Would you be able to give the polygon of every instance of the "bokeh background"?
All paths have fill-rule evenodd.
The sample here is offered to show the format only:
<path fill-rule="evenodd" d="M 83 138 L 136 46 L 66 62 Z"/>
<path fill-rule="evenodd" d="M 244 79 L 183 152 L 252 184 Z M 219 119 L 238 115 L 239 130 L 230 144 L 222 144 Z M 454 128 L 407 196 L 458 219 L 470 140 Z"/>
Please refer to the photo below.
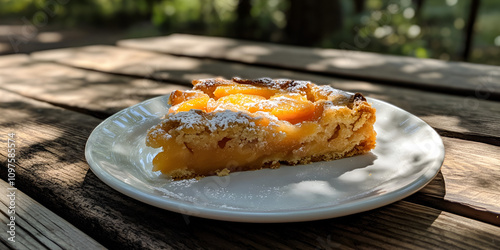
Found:
<path fill-rule="evenodd" d="M 368 0 L 162 0 L 0 0 L 0 54 L 27 53 L 37 50 L 93 44 L 112 44 L 119 39 L 166 35 L 173 33 L 185 33 L 227 37 L 295 45 L 353 50 L 455 61 L 500 65 L 500 0 L 402 0 L 398 1 Z"/>

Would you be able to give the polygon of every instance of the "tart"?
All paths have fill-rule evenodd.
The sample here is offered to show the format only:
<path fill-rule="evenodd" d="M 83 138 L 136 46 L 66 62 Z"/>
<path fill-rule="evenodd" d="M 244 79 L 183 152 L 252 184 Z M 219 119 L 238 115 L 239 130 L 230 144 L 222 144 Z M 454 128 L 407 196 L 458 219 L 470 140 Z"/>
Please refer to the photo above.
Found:
<path fill-rule="evenodd" d="M 178 90 L 171 93 L 169 99 L 170 108 L 162 121 L 149 130 L 146 139 L 146 146 L 163 149 L 153 160 L 153 170 L 176 179 L 181 179 L 214 175 L 223 176 L 235 171 L 255 170 L 263 168 L 277 168 L 282 163 L 292 165 L 331 160 L 357 155 L 367 152 L 375 147 L 376 132 L 373 127 L 375 120 L 375 110 L 360 93 L 354 94 L 335 89 L 327 85 L 317 85 L 307 81 L 263 78 L 252 80 L 236 78 L 229 80 L 220 78 L 199 80 L 193 80 L 193 90 L 182 91 Z"/>

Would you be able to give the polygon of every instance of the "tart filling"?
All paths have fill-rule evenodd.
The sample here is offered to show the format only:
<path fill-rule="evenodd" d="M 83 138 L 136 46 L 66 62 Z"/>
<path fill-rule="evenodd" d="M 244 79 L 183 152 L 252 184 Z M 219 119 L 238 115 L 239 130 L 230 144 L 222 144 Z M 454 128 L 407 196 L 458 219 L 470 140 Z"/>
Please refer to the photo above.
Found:
<path fill-rule="evenodd" d="M 326 160 L 332 160 L 368 152 L 375 147 L 376 134 L 373 128 L 375 120 L 375 110 L 360 93 L 352 94 L 323 85 L 319 86 L 307 81 L 263 78 L 254 80 L 235 78 L 229 80 L 218 78 L 214 79 L 193 80 L 193 90 L 183 91 L 174 91 L 169 98 L 170 109 L 161 122 L 150 129 L 146 139 L 146 146 L 163 149 L 153 160 L 153 171 L 160 171 L 165 175 L 178 179 L 215 175 L 226 175 L 234 171 L 254 170 L 267 167 L 276 168 L 282 163 L 293 165 Z"/>

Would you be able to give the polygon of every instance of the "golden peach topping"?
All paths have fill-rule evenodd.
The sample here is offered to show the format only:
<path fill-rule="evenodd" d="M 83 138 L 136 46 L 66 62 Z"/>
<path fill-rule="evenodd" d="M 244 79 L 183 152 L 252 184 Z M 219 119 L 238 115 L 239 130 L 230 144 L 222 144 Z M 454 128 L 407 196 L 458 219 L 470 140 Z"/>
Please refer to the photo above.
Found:
<path fill-rule="evenodd" d="M 287 121 L 293 124 L 315 119 L 316 110 L 321 107 L 315 105 L 305 96 L 298 93 L 290 93 L 282 90 L 236 83 L 233 85 L 217 86 L 213 93 L 214 98 L 210 98 L 210 96 L 202 92 L 192 91 L 176 91 L 171 94 L 169 102 L 172 106 L 168 113 L 175 113 L 192 109 L 199 109 L 207 112 L 211 112 L 215 110 L 222 110 L 247 111 L 251 113 L 262 112 L 266 112 L 276 117 L 280 120 Z"/>

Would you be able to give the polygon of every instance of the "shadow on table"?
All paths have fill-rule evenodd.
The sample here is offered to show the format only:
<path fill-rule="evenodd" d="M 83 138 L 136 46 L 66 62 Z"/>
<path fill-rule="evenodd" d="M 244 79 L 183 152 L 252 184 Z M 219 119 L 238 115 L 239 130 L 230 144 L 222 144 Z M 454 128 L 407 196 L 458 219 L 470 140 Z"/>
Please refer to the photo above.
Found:
<path fill-rule="evenodd" d="M 175 246 L 213 248 L 229 247 L 278 248 L 295 247 L 303 249 L 308 248 L 330 249 L 340 247 L 358 248 L 363 246 L 368 247 L 374 247 L 370 242 L 380 242 L 371 237 L 383 235 L 388 238 L 387 242 L 398 241 L 399 237 L 406 237 L 413 233 L 416 241 L 430 229 L 435 219 L 440 216 L 442 211 L 405 201 L 401 201 L 373 210 L 338 218 L 307 222 L 291 223 L 243 223 L 219 221 L 184 215 L 156 208 L 127 197 L 115 191 L 102 182 L 89 170 L 82 185 L 85 199 L 89 200 L 95 214 L 89 216 L 86 231 L 107 247 L 117 247 L 123 244 L 131 244 L 142 247 L 163 246 Z M 429 184 L 443 186 L 439 177 Z M 391 247 L 389 243 L 380 247 Z"/>
<path fill-rule="evenodd" d="M 401 201 L 373 210 L 342 217 L 317 221 L 292 223 L 244 223 L 220 221 L 179 214 L 154 207 L 128 197 L 114 190 L 102 182 L 89 170 L 82 185 L 84 196 L 98 213 L 86 216 L 92 217 L 92 233 L 101 243 L 116 247 L 126 243 L 141 247 L 162 246 L 175 246 L 213 248 L 253 247 L 258 248 L 283 248 L 290 247 L 327 249 L 341 247 L 347 247 L 358 248 L 362 246 L 373 247 L 370 242 L 377 242 L 371 237 L 385 236 L 388 242 L 397 240 L 401 237 L 405 237 L 414 232 L 415 240 L 427 231 L 440 215 L 442 211 L 406 201 Z M 444 183 L 440 172 L 427 188 L 433 193 L 444 193 Z M 389 232 L 400 231 L 402 235 Z M 389 243 L 381 247 L 391 247 Z"/>

